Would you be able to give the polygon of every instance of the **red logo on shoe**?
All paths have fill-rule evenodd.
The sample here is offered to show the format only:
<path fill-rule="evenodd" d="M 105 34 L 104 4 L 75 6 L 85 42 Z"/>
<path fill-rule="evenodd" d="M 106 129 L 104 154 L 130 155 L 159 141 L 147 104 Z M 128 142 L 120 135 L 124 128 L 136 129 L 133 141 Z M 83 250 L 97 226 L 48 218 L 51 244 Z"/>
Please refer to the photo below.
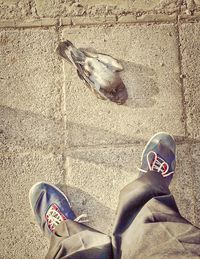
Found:
<path fill-rule="evenodd" d="M 48 227 L 52 233 L 53 232 L 54 232 L 56 226 L 62 222 L 63 221 L 67 219 L 56 204 L 51 204 L 51 205 L 46 213 L 45 218 L 47 222 Z"/>

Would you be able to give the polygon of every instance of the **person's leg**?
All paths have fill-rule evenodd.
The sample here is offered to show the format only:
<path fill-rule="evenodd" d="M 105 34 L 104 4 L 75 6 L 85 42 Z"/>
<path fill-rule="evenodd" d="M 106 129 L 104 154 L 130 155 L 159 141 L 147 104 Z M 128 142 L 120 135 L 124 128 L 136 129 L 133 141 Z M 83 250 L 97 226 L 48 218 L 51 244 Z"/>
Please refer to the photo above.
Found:
<path fill-rule="evenodd" d="M 191 258 L 200 255 L 200 230 L 194 227 L 179 214 L 175 201 L 168 188 L 170 182 L 175 168 L 175 144 L 173 138 L 165 134 L 157 134 L 147 145 L 142 156 L 142 164 L 141 168 L 144 174 L 140 178 L 128 185 L 121 191 L 116 220 L 112 240 L 112 247 L 109 237 L 74 221 L 75 215 L 69 216 L 67 212 L 63 213 L 69 219 L 60 223 L 51 235 L 51 243 L 47 258 L 121 258 L 125 259 L 140 258 Z M 32 193 L 30 196 L 37 200 L 37 198 L 40 202 L 31 202 L 33 208 L 40 203 L 45 204 L 47 199 L 50 204 L 54 203 L 53 200 L 48 200 L 51 196 L 45 194 L 43 189 L 44 202 L 41 202 L 41 197 Z M 62 204 L 61 208 L 69 208 L 68 204 Z M 42 215 L 41 212 L 36 210 L 35 215 Z M 47 206 L 42 206 L 44 211 L 47 211 Z M 46 224 L 40 224 L 42 228 L 46 227 Z M 40 218 L 39 222 L 44 219 L 44 215 Z M 60 197 L 57 198 L 59 204 Z"/>
<path fill-rule="evenodd" d="M 175 144 L 173 138 L 166 134 L 157 134 L 149 141 L 142 155 L 142 163 L 141 167 L 143 174 L 142 176 L 128 185 L 121 191 L 117 213 L 116 221 L 114 227 L 113 236 L 112 240 L 113 244 L 114 258 L 132 259 L 133 258 L 192 258 L 194 257 L 199 258 L 200 252 L 200 230 L 192 225 L 180 215 L 174 199 L 168 188 L 175 169 Z"/>
<path fill-rule="evenodd" d="M 58 188 L 50 184 L 44 183 L 37 183 L 30 189 L 29 198 L 31 206 L 37 222 L 41 229 L 50 240 L 50 245 L 49 250 L 46 256 L 46 259 L 70 258 L 79 259 L 83 258 L 94 259 L 108 259 L 112 258 L 112 249 L 110 237 L 86 226 L 81 223 L 81 217 L 76 218 L 76 217 L 70 206 L 68 199 Z"/>
<path fill-rule="evenodd" d="M 110 237 L 106 235 L 84 225 L 70 220 L 67 220 L 58 225 L 54 233 L 51 237 L 49 250 L 46 256 L 46 259 L 59 258 L 67 258 L 80 259 L 84 258 L 91 259 L 112 259 L 112 250 L 111 241 Z"/>

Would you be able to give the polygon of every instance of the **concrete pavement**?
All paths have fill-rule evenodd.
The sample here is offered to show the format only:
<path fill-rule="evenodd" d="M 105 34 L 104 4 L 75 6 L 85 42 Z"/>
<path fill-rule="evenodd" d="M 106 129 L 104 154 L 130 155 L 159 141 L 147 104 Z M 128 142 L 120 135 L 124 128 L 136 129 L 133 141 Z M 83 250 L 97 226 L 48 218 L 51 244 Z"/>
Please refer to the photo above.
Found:
<path fill-rule="evenodd" d="M 48 242 L 40 232 L 33 219 L 28 202 L 28 192 L 32 185 L 39 181 L 46 181 L 58 185 L 68 195 L 77 214 L 88 213 L 90 221 L 89 225 L 107 233 L 111 232 L 119 191 L 126 184 L 137 177 L 141 153 L 146 142 L 157 131 L 166 131 L 174 135 L 177 143 L 177 170 L 171 187 L 182 215 L 200 228 L 200 176 L 198 170 L 200 158 L 200 73 L 200 1 L 165 1 L 130 1 L 112 0 L 51 1 L 41 0 L 29 1 L 1 0 L 0 5 L 0 122 L 0 136 L 1 200 L 0 221 L 1 231 L 0 258 L 28 258 L 39 259 L 44 257 L 48 247 Z M 125 105 L 119 106 L 113 103 L 97 99 L 84 85 L 70 65 L 62 61 L 55 53 L 55 49 L 59 42 L 69 38 L 77 47 L 91 47 L 120 59 L 124 67 L 122 77 L 128 90 L 129 98 Z"/>

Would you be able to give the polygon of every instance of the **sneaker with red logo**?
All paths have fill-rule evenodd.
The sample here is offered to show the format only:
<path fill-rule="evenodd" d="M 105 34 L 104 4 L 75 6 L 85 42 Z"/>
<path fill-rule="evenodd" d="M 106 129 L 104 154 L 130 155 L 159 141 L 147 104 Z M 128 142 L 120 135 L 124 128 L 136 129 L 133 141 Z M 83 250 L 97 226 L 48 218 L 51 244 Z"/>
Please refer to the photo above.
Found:
<path fill-rule="evenodd" d="M 175 158 L 176 146 L 174 138 L 170 135 L 167 133 L 161 132 L 156 134 L 148 141 L 148 142 L 145 147 L 142 154 L 141 161 L 141 167 L 137 169 L 139 169 L 142 175 L 143 174 L 147 172 L 150 171 L 158 172 L 164 177 L 167 184 L 169 186 L 175 171 L 176 160 Z"/>
<path fill-rule="evenodd" d="M 88 215 L 83 214 L 77 218 L 74 213 L 72 209 L 69 201 L 65 194 L 55 186 L 44 182 L 40 182 L 31 187 L 29 194 L 29 199 L 31 207 L 37 223 L 46 236 L 50 238 L 51 234 L 55 231 L 56 226 L 62 222 L 69 219 L 75 221 L 82 223 L 88 221 L 85 219 Z"/>

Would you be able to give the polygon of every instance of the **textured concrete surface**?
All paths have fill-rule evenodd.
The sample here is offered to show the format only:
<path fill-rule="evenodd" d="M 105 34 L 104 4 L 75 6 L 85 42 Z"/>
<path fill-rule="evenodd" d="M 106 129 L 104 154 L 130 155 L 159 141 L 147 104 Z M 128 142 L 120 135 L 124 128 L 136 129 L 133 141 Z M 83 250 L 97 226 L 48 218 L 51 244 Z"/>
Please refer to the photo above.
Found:
<path fill-rule="evenodd" d="M 34 183 L 38 181 L 49 181 L 56 184 L 63 181 L 63 175 L 62 156 L 49 153 L 48 154 L 31 151 L 33 152 L 7 153 L 1 154 L 0 160 L 1 174 L 1 187 L 0 194 L 3 199 L 1 199 L 1 247 L 0 258 L 44 258 L 47 247 L 47 241 L 36 227 L 30 210 L 28 196 L 29 190 Z"/>
<path fill-rule="evenodd" d="M 1 142 L 0 143 L 1 151 L 5 151 L 8 152 L 16 150 L 23 150 L 24 148 L 32 150 L 38 150 L 36 149 L 52 151 L 56 150 L 60 153 L 64 146 L 64 129 L 63 124 L 61 120 L 55 120 L 52 118 L 48 118 L 44 116 L 28 111 L 1 105 L 0 108 L 0 126 L 1 124 L 0 138 Z M 3 91 L 1 87 L 1 92 L 3 95 Z"/>
<path fill-rule="evenodd" d="M 58 60 L 54 50 L 58 43 L 58 37 L 54 29 L 48 30 L 37 29 L 35 30 L 11 30 L 0 31 L 0 41 L 1 47 L 0 52 L 1 58 L 0 62 L 1 70 L 0 74 L 1 82 L 1 93 L 0 100 L 1 104 L 24 111 L 28 111 L 50 117 L 60 118 L 61 100 L 60 96 L 62 76 Z M 32 102 L 33 97 L 35 101 Z"/>
<path fill-rule="evenodd" d="M 172 12 L 176 6 L 177 7 L 176 1 L 161 1 L 157 0 L 151 1 L 140 0 L 132 1 L 127 0 L 123 1 L 119 0 L 111 0 L 113 1 L 105 0 L 82 0 L 78 1 L 74 0 L 55 0 L 41 0 L 31 1 L 25 0 L 21 1 L 17 0 L 12 1 L 4 0 L 1 3 L 1 11 L 0 16 L 5 19 L 12 18 L 21 18 L 33 16 L 48 17 L 55 17 L 59 15 L 67 16 L 76 15 L 74 16 L 87 15 L 95 15 L 116 14 L 120 14 L 139 11 L 142 12 L 148 11 L 156 9 L 170 9 Z"/>
<path fill-rule="evenodd" d="M 172 1 L 169 3 L 166 1 L 161 1 L 157 0 L 151 1 L 140 0 L 132 1 L 127 0 L 123 1 L 119 0 L 111 0 L 113 1 L 105 0 L 91 0 L 69 1 L 59 1 L 36 0 L 36 8 L 40 16 L 50 16 L 48 15 L 54 16 L 60 14 L 60 13 L 65 16 L 68 15 L 94 15 L 115 14 L 119 14 L 150 11 L 163 8 L 169 11 L 174 11 L 177 6 L 176 1 Z"/>
<path fill-rule="evenodd" d="M 0 0 L 0 127 L 0 154 L 1 182 L 0 225 L 1 229 L 0 258 L 5 259 L 17 258 L 22 259 L 28 258 L 39 259 L 44 257 L 49 245 L 36 225 L 29 206 L 28 191 L 33 184 L 39 181 L 47 181 L 57 185 L 68 195 L 77 214 L 88 213 L 89 225 L 107 233 L 111 233 L 119 192 L 122 187 L 137 177 L 138 173 L 136 167 L 140 165 L 140 157 L 146 141 L 157 131 L 167 131 L 175 136 L 177 143 L 177 169 L 171 188 L 181 213 L 196 226 L 200 226 L 200 177 L 199 173 L 200 149 L 200 119 L 199 60 L 200 0 L 175 1 L 171 0 L 145 1 L 131 1 L 109 0 L 52 1 L 38 0 L 34 1 Z M 121 60 L 125 68 L 122 75 L 130 97 L 125 105 L 121 106 L 97 99 L 79 79 L 75 71 L 55 55 L 55 48 L 61 39 L 70 39 L 79 47 L 92 47 L 101 52 L 107 53 Z"/>
<path fill-rule="evenodd" d="M 181 45 L 183 65 L 182 71 L 184 76 L 183 80 L 184 90 L 185 101 L 187 113 L 187 128 L 190 136 L 196 138 L 200 139 L 200 88 L 199 90 L 200 78 L 199 72 L 200 66 L 200 37 L 199 32 L 200 28 L 200 24 L 191 25 L 193 24 L 187 25 L 183 24 L 181 27 Z"/>
<path fill-rule="evenodd" d="M 68 168 L 66 176 L 66 185 L 70 185 L 70 190 L 69 195 L 71 198 L 72 203 L 77 210 L 78 214 L 86 212 L 91 220 L 92 221 L 88 224 L 95 227 L 99 230 L 107 233 L 111 233 L 112 224 L 114 217 L 118 199 L 119 191 L 128 183 L 137 177 L 139 172 L 135 166 L 140 164 L 140 156 L 137 155 L 142 152 L 142 148 L 139 144 L 132 147 L 118 147 L 116 148 L 112 147 L 98 148 L 80 149 L 70 150 L 67 155 L 66 166 Z M 81 190 L 81 196 L 79 191 L 76 190 Z"/>
<path fill-rule="evenodd" d="M 197 205 L 196 200 L 195 202 L 194 195 L 199 195 L 199 188 L 194 188 L 194 178 L 197 182 L 198 178 L 194 177 L 194 173 L 192 165 L 193 158 L 189 157 L 190 149 L 190 144 L 182 144 L 177 146 L 177 158 L 176 173 L 170 188 L 175 197 L 178 207 L 180 211 L 183 216 L 194 224 L 198 225 L 199 223 L 197 220 L 197 214 L 195 214 L 195 209 Z"/>
<path fill-rule="evenodd" d="M 191 147 L 192 159 L 191 164 L 193 180 L 193 199 L 195 203 L 195 209 L 194 213 L 195 221 L 196 225 L 200 227 L 200 193 L 199 191 L 200 181 L 199 168 L 198 170 L 200 155 L 200 145 L 199 143 L 197 144 L 193 144 Z"/>
<path fill-rule="evenodd" d="M 88 29 L 67 29 L 63 31 L 63 39 L 67 38 L 73 42 L 78 42 L 77 47 L 83 47 L 90 46 L 101 52 L 105 52 L 113 56 L 117 54 L 117 58 L 121 60 L 122 64 L 126 68 L 122 76 L 127 87 L 129 98 L 125 106 L 119 106 L 110 102 L 103 102 L 99 100 L 86 88 L 81 81 L 77 86 L 77 74 L 67 62 L 64 70 L 66 86 L 65 92 L 66 108 L 66 122 L 68 125 L 69 134 L 77 137 L 69 137 L 71 141 L 71 145 L 79 145 L 111 143 L 127 143 L 132 141 L 136 138 L 143 138 L 151 134 L 156 131 L 169 131 L 174 134 L 179 135 L 184 134 L 184 127 L 182 121 L 182 109 L 181 111 L 182 100 L 180 88 L 179 75 L 178 57 L 176 45 L 177 41 L 176 31 L 173 25 L 162 25 L 160 26 L 119 26 L 108 28 L 96 27 Z M 171 114 L 173 114 L 174 120 L 173 124 L 163 123 Z M 89 137 L 94 130 L 94 138 Z M 112 43 L 111 45 L 109 39 L 112 34 Z M 76 124 L 72 126 L 70 130 L 70 124 Z M 91 105 L 95 102 L 95 106 Z"/>
<path fill-rule="evenodd" d="M 13 19 L 19 20 L 21 19 L 45 17 L 74 16 L 88 16 L 99 15 L 101 16 L 113 14 L 116 15 L 123 16 L 127 14 L 136 14 L 136 16 L 142 16 L 148 13 L 158 14 L 162 13 L 166 13 L 168 14 L 181 11 L 188 15 L 193 14 L 200 9 L 200 0 L 187 0 L 183 1 L 171 0 L 154 0 L 150 1 L 142 0 L 137 0 L 133 1 L 127 0 L 83 0 L 38 0 L 33 1 L 23 0 L 0 0 L 0 18 L 8 20 Z"/>

